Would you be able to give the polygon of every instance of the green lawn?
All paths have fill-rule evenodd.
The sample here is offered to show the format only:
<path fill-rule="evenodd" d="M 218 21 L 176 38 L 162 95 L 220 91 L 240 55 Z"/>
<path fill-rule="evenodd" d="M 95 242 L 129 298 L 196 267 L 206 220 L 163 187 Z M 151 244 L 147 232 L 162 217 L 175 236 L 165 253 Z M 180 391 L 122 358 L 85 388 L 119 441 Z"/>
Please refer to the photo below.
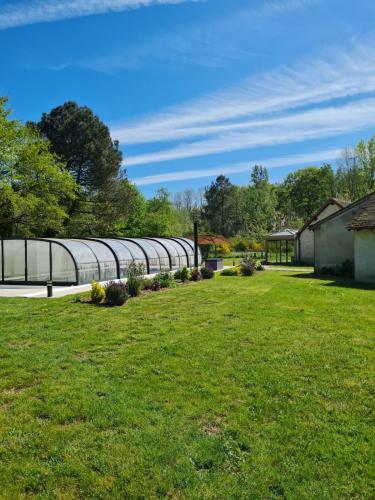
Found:
<path fill-rule="evenodd" d="M 117 309 L 73 303 L 71 299 L 0 299 L 0 405 L 0 498 L 123 498 L 311 499 L 375 498 L 374 449 L 374 374 L 375 290 L 348 287 L 344 282 L 321 281 L 307 274 L 267 271 L 251 278 L 224 277 L 148 295 Z"/>

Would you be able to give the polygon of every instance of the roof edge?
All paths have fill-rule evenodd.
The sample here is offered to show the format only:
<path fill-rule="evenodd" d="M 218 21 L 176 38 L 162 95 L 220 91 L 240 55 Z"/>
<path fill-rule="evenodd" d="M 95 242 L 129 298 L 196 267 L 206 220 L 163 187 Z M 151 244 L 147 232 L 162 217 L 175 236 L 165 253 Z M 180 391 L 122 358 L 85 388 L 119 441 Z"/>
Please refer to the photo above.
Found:
<path fill-rule="evenodd" d="M 374 191 L 355 201 L 344 207 L 338 211 L 323 219 L 319 221 L 312 225 L 310 223 L 310 229 L 314 230 L 322 224 L 337 217 L 356 206 L 357 206 L 369 199 L 370 197 L 375 196 L 375 191 Z"/>

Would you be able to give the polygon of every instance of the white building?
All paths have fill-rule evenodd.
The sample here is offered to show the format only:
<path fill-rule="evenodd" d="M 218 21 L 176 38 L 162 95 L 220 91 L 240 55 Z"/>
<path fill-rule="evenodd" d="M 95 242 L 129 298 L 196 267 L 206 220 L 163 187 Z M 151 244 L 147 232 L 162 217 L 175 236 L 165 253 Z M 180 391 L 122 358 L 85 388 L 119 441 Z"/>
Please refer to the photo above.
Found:
<path fill-rule="evenodd" d="M 353 267 L 356 281 L 375 283 L 375 192 L 362 198 L 327 217 L 315 223 L 311 226 L 314 232 L 315 264 L 315 273 L 333 272 L 340 274 L 343 263 L 351 263 Z"/>
<path fill-rule="evenodd" d="M 324 219 L 337 212 L 348 205 L 350 203 L 334 198 L 330 198 L 304 225 L 297 233 L 295 243 L 295 261 L 300 264 L 309 265 L 314 265 L 315 258 L 314 245 L 314 231 L 312 230 L 312 226 L 319 221 Z"/>

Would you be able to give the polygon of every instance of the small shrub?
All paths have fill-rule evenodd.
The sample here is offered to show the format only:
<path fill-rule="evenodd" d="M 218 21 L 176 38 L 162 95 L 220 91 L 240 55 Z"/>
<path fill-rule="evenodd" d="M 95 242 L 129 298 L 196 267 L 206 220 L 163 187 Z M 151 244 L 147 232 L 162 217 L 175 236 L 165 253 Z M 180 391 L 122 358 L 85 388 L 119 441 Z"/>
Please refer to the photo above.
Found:
<path fill-rule="evenodd" d="M 156 292 L 161 290 L 161 285 L 159 280 L 158 279 L 154 279 L 153 281 L 152 279 L 151 291 Z"/>
<path fill-rule="evenodd" d="M 134 262 L 130 263 L 126 271 L 126 277 L 129 279 L 133 278 L 137 278 L 143 280 L 145 272 L 145 265 L 142 263 L 137 263 L 133 261 Z"/>
<path fill-rule="evenodd" d="M 153 279 L 144 279 L 143 282 L 143 289 L 146 290 L 152 290 L 152 288 L 154 281 Z"/>
<path fill-rule="evenodd" d="M 235 268 L 227 268 L 229 269 L 225 269 L 219 274 L 222 276 L 238 276 L 238 270 Z"/>
<path fill-rule="evenodd" d="M 210 279 L 214 278 L 215 274 L 214 271 L 208 268 L 204 267 L 202 267 L 201 270 L 200 269 L 202 279 Z"/>
<path fill-rule="evenodd" d="M 155 278 L 160 284 L 161 289 L 162 288 L 171 288 L 175 286 L 176 286 L 174 276 L 171 272 L 167 271 L 166 272 L 162 272 L 158 274 Z"/>
<path fill-rule="evenodd" d="M 175 272 L 174 277 L 177 280 L 179 280 L 183 282 L 188 281 L 190 277 L 190 272 L 188 268 L 187 267 L 183 267 L 183 268 Z"/>
<path fill-rule="evenodd" d="M 97 304 L 101 303 L 105 296 L 105 291 L 103 286 L 99 283 L 95 281 L 92 281 L 91 286 L 91 301 L 92 303 Z"/>
<path fill-rule="evenodd" d="M 139 296 L 143 285 L 143 280 L 136 278 L 133 277 L 128 279 L 127 284 L 127 288 L 128 292 L 131 297 L 135 297 Z"/>
<path fill-rule="evenodd" d="M 200 273 L 199 269 L 194 268 L 191 272 L 190 276 L 190 280 L 193 281 L 200 281 L 202 279 L 201 272 Z"/>
<path fill-rule="evenodd" d="M 251 258 L 247 258 L 242 262 L 240 267 L 240 271 L 243 276 L 252 276 L 254 273 L 256 269 L 256 262 Z"/>
<path fill-rule="evenodd" d="M 124 304 L 128 298 L 128 294 L 126 285 L 121 282 L 114 282 L 112 281 L 107 284 L 105 288 L 105 295 L 106 303 L 111 306 L 120 306 Z"/>
<path fill-rule="evenodd" d="M 143 285 L 144 275 L 145 271 L 145 267 L 143 263 L 132 262 L 128 267 L 126 272 L 127 280 L 127 289 L 130 296 L 133 297 L 139 296 Z"/>
<path fill-rule="evenodd" d="M 259 264 L 258 266 L 257 264 L 256 270 L 259 271 L 265 271 L 265 267 L 261 264 Z"/>

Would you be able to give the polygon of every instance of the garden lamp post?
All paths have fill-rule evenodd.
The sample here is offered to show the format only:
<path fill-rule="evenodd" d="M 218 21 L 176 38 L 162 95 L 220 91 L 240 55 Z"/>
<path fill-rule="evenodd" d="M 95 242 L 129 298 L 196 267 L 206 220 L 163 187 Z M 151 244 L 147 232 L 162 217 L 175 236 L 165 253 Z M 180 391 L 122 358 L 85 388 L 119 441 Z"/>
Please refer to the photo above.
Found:
<path fill-rule="evenodd" d="M 196 221 L 194 221 L 194 267 L 197 268 L 198 268 L 199 264 L 198 253 L 198 222 Z"/>

